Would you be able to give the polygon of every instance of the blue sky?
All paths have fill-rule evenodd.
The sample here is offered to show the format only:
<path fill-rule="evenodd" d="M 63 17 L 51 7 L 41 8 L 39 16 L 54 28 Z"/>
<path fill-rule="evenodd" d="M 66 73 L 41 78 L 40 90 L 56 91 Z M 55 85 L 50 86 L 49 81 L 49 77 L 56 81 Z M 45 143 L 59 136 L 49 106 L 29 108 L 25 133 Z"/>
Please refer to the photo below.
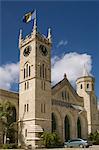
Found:
<path fill-rule="evenodd" d="M 0 34 L 1 32 L 0 41 L 0 55 L 1 53 L 0 60 L 0 64 L 1 68 L 8 68 L 6 67 L 13 63 L 13 65 L 20 61 L 19 60 L 19 54 L 18 43 L 19 29 L 21 28 L 23 31 L 23 37 L 24 37 L 31 32 L 33 24 L 33 21 L 29 22 L 31 23 L 26 24 L 22 22 L 22 18 L 24 14 L 35 9 L 37 10 L 37 22 L 38 30 L 42 33 L 46 35 L 47 35 L 48 26 L 49 27 L 51 27 L 52 31 L 53 46 L 52 49 L 52 58 L 57 58 L 53 60 L 55 61 L 62 60 L 68 57 L 66 54 L 68 54 L 72 53 L 74 57 L 75 52 L 78 58 L 78 54 L 82 56 L 84 54 L 91 57 L 91 63 L 92 63 L 91 67 L 91 72 L 94 76 L 96 80 L 96 82 L 95 87 L 97 96 L 99 97 L 99 72 L 98 68 L 99 64 L 99 2 L 97 1 L 86 1 L 88 2 L 82 1 L 61 1 L 63 2 L 57 1 L 53 1 L 55 2 L 49 1 L 0 1 L 1 5 L 1 13 Z M 17 91 L 18 87 L 17 84 L 13 84 L 13 80 L 9 89 Z M 89 68 L 89 73 L 90 71 L 90 66 Z M 65 71 L 68 72 L 68 70 Z"/>

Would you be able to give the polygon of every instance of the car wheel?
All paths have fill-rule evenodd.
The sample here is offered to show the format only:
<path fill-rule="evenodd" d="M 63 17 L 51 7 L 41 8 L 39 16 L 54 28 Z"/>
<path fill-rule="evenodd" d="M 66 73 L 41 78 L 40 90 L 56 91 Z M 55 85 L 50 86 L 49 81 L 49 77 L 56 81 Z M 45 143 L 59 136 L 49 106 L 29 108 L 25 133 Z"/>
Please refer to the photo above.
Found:
<path fill-rule="evenodd" d="M 69 146 L 66 145 L 63 147 L 67 148 Z"/>
<path fill-rule="evenodd" d="M 78 146 L 81 148 L 85 147 L 81 144 Z"/>

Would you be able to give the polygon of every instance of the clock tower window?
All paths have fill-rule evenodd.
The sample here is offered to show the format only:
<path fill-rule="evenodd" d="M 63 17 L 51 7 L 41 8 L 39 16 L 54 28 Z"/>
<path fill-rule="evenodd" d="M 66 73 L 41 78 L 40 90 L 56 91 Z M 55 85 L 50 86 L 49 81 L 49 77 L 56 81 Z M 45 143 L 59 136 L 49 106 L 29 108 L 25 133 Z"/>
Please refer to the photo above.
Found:
<path fill-rule="evenodd" d="M 42 67 L 43 73 L 43 79 L 44 77 L 44 63 Z"/>
<path fill-rule="evenodd" d="M 28 63 L 26 66 L 26 77 L 28 77 Z"/>

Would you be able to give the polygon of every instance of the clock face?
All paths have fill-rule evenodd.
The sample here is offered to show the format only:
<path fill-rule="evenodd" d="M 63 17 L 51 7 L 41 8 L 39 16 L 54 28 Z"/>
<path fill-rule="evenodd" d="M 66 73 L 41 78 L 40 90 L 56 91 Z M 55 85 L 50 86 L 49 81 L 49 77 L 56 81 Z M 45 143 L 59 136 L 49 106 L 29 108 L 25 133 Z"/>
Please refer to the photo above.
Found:
<path fill-rule="evenodd" d="M 39 48 L 39 49 L 42 54 L 42 55 L 47 56 L 48 52 L 46 47 L 44 45 L 40 45 Z"/>
<path fill-rule="evenodd" d="M 31 51 L 31 46 L 28 46 L 24 49 L 23 54 L 25 57 L 29 55 Z"/>

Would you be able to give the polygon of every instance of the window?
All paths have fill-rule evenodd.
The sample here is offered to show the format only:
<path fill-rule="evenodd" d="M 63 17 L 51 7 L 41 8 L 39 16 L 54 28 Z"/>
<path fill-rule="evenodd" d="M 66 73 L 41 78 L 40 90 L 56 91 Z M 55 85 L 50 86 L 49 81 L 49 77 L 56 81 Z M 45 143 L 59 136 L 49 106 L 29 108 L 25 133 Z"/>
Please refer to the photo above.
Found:
<path fill-rule="evenodd" d="M 26 112 L 26 103 L 24 106 L 24 112 Z"/>
<path fill-rule="evenodd" d="M 65 100 L 66 98 L 66 90 L 65 92 Z"/>
<path fill-rule="evenodd" d="M 26 77 L 28 77 L 28 63 L 26 66 Z"/>
<path fill-rule="evenodd" d="M 25 78 L 25 67 L 24 69 L 24 80 Z"/>
<path fill-rule="evenodd" d="M 43 82 L 44 84 L 44 88 L 43 88 L 45 91 L 45 82 Z"/>
<path fill-rule="evenodd" d="M 45 79 L 47 79 L 47 75 L 46 68 L 45 69 Z"/>
<path fill-rule="evenodd" d="M 62 90 L 62 99 L 64 99 L 64 92 Z"/>
<path fill-rule="evenodd" d="M 42 77 L 42 66 L 40 64 L 40 77 Z"/>
<path fill-rule="evenodd" d="M 89 82 L 87 85 L 87 90 L 89 87 Z"/>
<path fill-rule="evenodd" d="M 25 81 L 25 85 L 24 89 L 26 90 L 26 83 Z"/>
<path fill-rule="evenodd" d="M 29 81 L 27 81 L 27 90 L 29 87 Z"/>
<path fill-rule="evenodd" d="M 31 73 L 30 74 L 31 69 L 30 71 L 30 65 L 29 68 L 29 77 Z"/>
<path fill-rule="evenodd" d="M 25 129 L 25 137 L 27 137 L 27 129 Z"/>
<path fill-rule="evenodd" d="M 27 113 L 29 110 L 29 104 L 27 104 Z"/>
<path fill-rule="evenodd" d="M 80 86 L 81 90 L 82 88 L 82 83 Z"/>
<path fill-rule="evenodd" d="M 44 77 L 44 63 L 42 67 L 43 75 L 43 79 Z"/>

